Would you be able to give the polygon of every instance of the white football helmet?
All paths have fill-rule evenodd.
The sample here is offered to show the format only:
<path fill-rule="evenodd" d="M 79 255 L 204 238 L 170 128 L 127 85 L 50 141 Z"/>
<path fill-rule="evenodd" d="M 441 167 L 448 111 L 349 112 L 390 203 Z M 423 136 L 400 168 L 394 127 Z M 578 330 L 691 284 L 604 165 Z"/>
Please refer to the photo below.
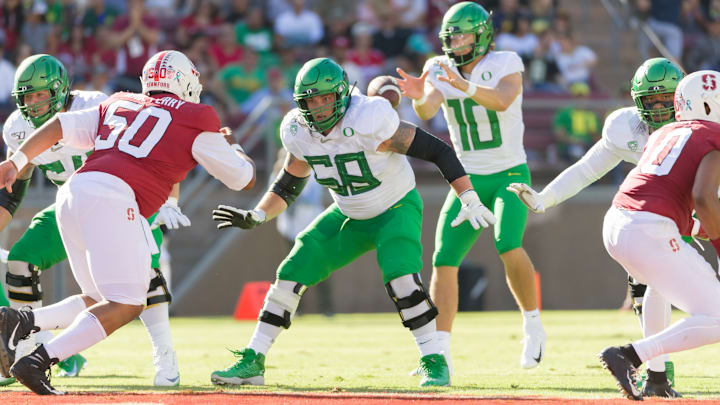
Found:
<path fill-rule="evenodd" d="M 720 72 L 709 70 L 702 70 L 690 74 L 683 78 L 679 83 L 675 91 L 674 106 L 675 104 L 675 117 L 676 121 L 700 120 L 706 120 L 720 123 Z"/>
<path fill-rule="evenodd" d="M 189 58 L 179 51 L 171 50 L 158 52 L 148 60 L 143 68 L 141 77 L 142 87 L 142 93 L 147 95 L 149 92 L 156 91 L 168 92 L 174 94 L 183 100 L 194 103 L 199 103 L 202 86 L 199 81 L 199 73 L 195 66 Z"/>

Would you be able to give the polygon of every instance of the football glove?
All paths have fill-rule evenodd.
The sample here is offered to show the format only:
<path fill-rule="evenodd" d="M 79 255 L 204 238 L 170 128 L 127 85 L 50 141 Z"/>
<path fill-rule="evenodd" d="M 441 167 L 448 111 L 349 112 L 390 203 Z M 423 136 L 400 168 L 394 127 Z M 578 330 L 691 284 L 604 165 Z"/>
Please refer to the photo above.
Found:
<path fill-rule="evenodd" d="M 191 222 L 187 216 L 182 213 L 178 205 L 177 199 L 173 197 L 169 197 L 166 202 L 166 203 L 161 206 L 155 219 L 151 225 L 151 229 L 155 229 L 162 224 L 166 225 L 168 229 L 177 229 L 183 226 L 190 226 Z"/>
<path fill-rule="evenodd" d="M 542 202 L 541 196 L 534 190 L 526 184 L 522 183 L 511 183 L 506 189 L 516 194 L 523 204 L 527 206 L 530 210 L 536 213 L 544 213 L 546 208 Z"/>
<path fill-rule="evenodd" d="M 451 226 L 455 227 L 467 220 L 475 230 L 479 230 L 481 227 L 484 228 L 496 223 L 496 219 L 492 212 L 482 204 L 477 194 L 473 189 L 469 189 L 459 195 L 462 205 L 457 217 L 451 222 Z"/>
<path fill-rule="evenodd" d="M 219 222 L 217 225 L 218 230 L 230 227 L 238 227 L 244 229 L 251 229 L 265 222 L 266 218 L 266 215 L 264 211 L 259 209 L 249 210 L 244 210 L 229 206 L 223 205 L 219 205 L 216 210 L 213 210 L 212 219 Z"/>

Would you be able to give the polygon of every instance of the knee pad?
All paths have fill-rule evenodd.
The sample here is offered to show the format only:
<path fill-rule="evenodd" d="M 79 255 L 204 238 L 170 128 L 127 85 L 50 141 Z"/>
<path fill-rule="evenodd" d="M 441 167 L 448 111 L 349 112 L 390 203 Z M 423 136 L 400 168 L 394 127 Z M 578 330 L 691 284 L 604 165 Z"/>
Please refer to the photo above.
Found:
<path fill-rule="evenodd" d="M 290 327 L 292 319 L 297 309 L 302 294 L 306 291 L 307 287 L 299 283 L 290 281 L 281 280 L 277 280 L 270 288 L 265 298 L 265 301 L 258 320 L 269 324 L 287 329 Z"/>
<path fill-rule="evenodd" d="M 172 297 L 166 280 L 159 268 L 152 268 L 156 276 L 150 280 L 150 287 L 149 285 L 146 307 L 149 307 L 153 305 L 164 303 L 172 303 Z"/>
<path fill-rule="evenodd" d="M 386 284 L 386 289 L 397 309 L 400 315 L 403 325 L 411 330 L 417 329 L 431 322 L 439 314 L 436 307 L 424 289 L 418 272 L 413 274 L 402 276 L 391 281 Z"/>
<path fill-rule="evenodd" d="M 6 282 L 8 286 L 8 298 L 15 301 L 30 302 L 34 302 L 42 300 L 43 295 L 40 283 L 40 272 L 38 268 L 32 264 L 20 261 L 8 261 L 8 271 L 6 274 Z"/>

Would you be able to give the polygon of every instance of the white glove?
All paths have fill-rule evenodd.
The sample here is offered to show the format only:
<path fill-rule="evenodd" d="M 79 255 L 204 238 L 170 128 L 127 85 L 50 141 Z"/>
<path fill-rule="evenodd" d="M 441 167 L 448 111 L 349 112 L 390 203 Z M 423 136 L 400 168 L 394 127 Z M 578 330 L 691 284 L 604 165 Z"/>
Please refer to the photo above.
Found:
<path fill-rule="evenodd" d="M 476 230 L 487 227 L 491 224 L 496 224 L 496 219 L 492 212 L 482 204 L 477 194 L 473 189 L 469 189 L 460 194 L 458 198 L 462 201 L 462 206 L 456 218 L 451 223 L 451 227 L 456 227 L 466 220 L 469 221 L 471 226 Z"/>
<path fill-rule="evenodd" d="M 539 193 L 538 193 L 526 184 L 522 183 L 511 183 L 506 189 L 516 194 L 523 204 L 527 206 L 530 210 L 536 213 L 544 213 L 546 208 L 542 202 L 542 199 Z"/>
<path fill-rule="evenodd" d="M 163 224 L 164 224 L 170 229 L 177 229 L 181 226 L 190 226 L 191 222 L 187 216 L 182 213 L 178 205 L 178 200 L 174 197 L 169 197 L 166 202 L 166 203 L 161 206 L 155 219 L 151 225 L 152 230 Z"/>

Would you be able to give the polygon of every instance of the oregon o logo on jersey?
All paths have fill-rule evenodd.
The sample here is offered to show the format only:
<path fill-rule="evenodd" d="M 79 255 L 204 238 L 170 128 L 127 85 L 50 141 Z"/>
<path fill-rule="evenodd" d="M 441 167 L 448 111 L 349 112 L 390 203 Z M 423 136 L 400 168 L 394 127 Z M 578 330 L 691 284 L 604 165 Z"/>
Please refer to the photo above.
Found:
<path fill-rule="evenodd" d="M 481 74 L 481 76 L 482 80 L 487 81 L 491 79 L 492 77 L 492 72 L 488 71 L 486 71 Z"/>
<path fill-rule="evenodd" d="M 345 137 L 350 137 L 354 135 L 355 133 L 354 129 L 350 127 L 345 127 L 342 132 Z"/>

